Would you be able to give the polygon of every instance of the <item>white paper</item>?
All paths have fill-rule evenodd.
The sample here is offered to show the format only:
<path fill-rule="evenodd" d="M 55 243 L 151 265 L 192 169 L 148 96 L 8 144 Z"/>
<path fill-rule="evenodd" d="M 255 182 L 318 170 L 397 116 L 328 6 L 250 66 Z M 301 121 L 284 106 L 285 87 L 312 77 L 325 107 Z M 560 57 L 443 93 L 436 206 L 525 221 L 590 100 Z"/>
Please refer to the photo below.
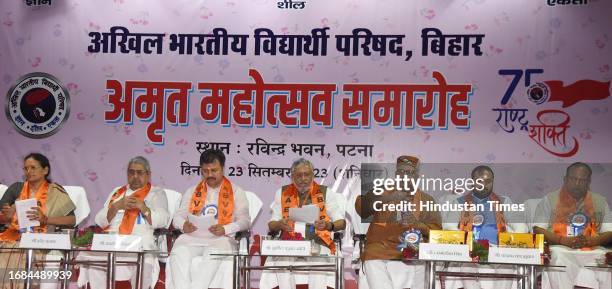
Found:
<path fill-rule="evenodd" d="M 15 205 L 18 222 L 20 229 L 26 228 L 40 226 L 40 222 L 36 220 L 31 221 L 27 216 L 27 212 L 32 210 L 32 207 L 38 207 L 36 199 L 32 198 L 31 199 L 21 200 L 15 201 Z"/>
<path fill-rule="evenodd" d="M 267 255 L 272 256 L 310 256 L 312 252 L 311 243 L 310 241 L 282 240 L 269 240 L 263 239 L 261 242 L 261 255 L 263 256 Z"/>
<path fill-rule="evenodd" d="M 289 218 L 297 222 L 302 222 L 310 224 L 314 224 L 314 222 L 318 219 L 319 213 L 319 207 L 316 205 L 307 205 L 300 208 L 289 208 Z"/>
<path fill-rule="evenodd" d="M 57 234 L 35 233 L 23 233 L 21 237 L 19 244 L 19 248 L 38 249 L 50 249 L 67 250 L 71 249 L 70 235 L 66 234 Z"/>
<path fill-rule="evenodd" d="M 113 251 L 134 252 L 138 252 L 143 250 L 142 241 L 142 237 L 137 235 L 130 235 L 108 234 L 94 234 L 91 249 L 94 251 Z"/>
<path fill-rule="evenodd" d="M 270 240 L 263 239 L 261 242 L 261 255 L 264 256 L 310 256 L 312 253 L 312 243 L 309 241 L 296 241 L 274 240 Z"/>
<path fill-rule="evenodd" d="M 188 234 L 188 235 L 199 238 L 206 238 L 208 239 L 216 237 L 216 236 L 212 234 L 209 230 L 210 227 L 217 224 L 217 220 L 215 219 L 213 215 L 206 215 L 202 216 L 188 215 L 188 221 L 194 225 L 197 229 L 193 232 Z"/>
<path fill-rule="evenodd" d="M 519 248 L 504 248 L 492 246 L 489 249 L 488 261 L 498 263 L 525 264 L 532 264 L 537 265 L 541 264 L 541 257 L 539 249 Z"/>
<path fill-rule="evenodd" d="M 294 225 L 294 232 L 299 233 L 305 238 L 306 236 L 306 223 L 302 222 L 295 222 Z"/>
<path fill-rule="evenodd" d="M 425 243 L 420 243 L 419 248 L 419 259 L 425 260 L 448 261 L 471 261 L 468 245 L 460 244 L 447 244 Z"/>

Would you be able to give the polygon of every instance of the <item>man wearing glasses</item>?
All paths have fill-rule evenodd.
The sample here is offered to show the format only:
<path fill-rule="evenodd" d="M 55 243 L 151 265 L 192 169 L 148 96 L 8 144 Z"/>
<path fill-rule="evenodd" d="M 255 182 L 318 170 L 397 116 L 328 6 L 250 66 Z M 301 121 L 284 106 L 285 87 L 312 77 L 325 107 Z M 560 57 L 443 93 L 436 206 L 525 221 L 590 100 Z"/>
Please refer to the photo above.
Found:
<path fill-rule="evenodd" d="M 589 288 L 608 288 L 611 281 L 610 272 L 593 270 L 583 267 L 587 265 L 594 265 L 596 259 L 604 257 L 605 251 L 601 246 L 605 244 L 610 235 L 606 230 L 604 218 L 610 211 L 605 197 L 601 195 L 590 191 L 592 170 L 586 163 L 577 162 L 572 164 L 567 168 L 562 187 L 558 190 L 550 193 L 544 197 L 537 207 L 534 223 L 534 233 L 544 234 L 546 240 L 551 246 L 551 264 L 565 266 L 565 272 L 553 271 L 544 271 L 542 282 L 542 288 L 569 289 L 579 286 Z"/>
<path fill-rule="evenodd" d="M 345 211 L 345 201 L 342 200 L 343 196 L 336 193 L 331 189 L 319 184 L 314 181 L 315 176 L 312 163 L 303 157 L 293 162 L 291 169 L 291 177 L 292 183 L 284 186 L 276 191 L 274 202 L 272 206 L 272 217 L 268 224 L 270 232 L 280 232 L 282 239 L 298 239 L 313 240 L 314 251 L 322 255 L 333 255 L 340 249 L 335 246 L 333 238 L 334 231 L 344 230 L 346 223 L 344 219 Z M 263 271 L 259 289 L 272 288 L 276 280 L 280 289 L 295 289 L 300 278 L 296 275 L 307 275 L 308 287 L 312 289 L 324 289 L 328 287 L 334 287 L 334 273 L 322 272 L 310 272 L 303 274 L 290 272 L 286 270 L 276 271 L 276 274 Z M 331 259 L 321 258 L 312 258 L 308 260 L 292 257 L 274 257 L 267 260 L 266 265 L 270 266 L 307 265 L 323 265 L 330 264 Z M 302 208 L 309 205 L 316 206 L 318 214 L 313 222 L 298 222 L 289 216 L 290 208 Z"/>
<path fill-rule="evenodd" d="M 152 250 L 156 249 L 153 232 L 157 228 L 163 228 L 167 224 L 169 217 L 166 194 L 162 188 L 151 185 L 151 168 L 147 159 L 141 156 L 133 157 L 128 163 L 127 172 L 127 184 L 120 187 L 111 192 L 104 203 L 104 207 L 96 214 L 95 219 L 96 224 L 111 234 L 132 235 L 142 236 L 143 250 Z M 106 272 L 98 267 L 82 266 L 79 278 L 79 283 L 82 287 L 88 280 L 91 289 L 105 288 Z M 154 288 L 159 271 L 159 264 L 156 255 L 146 254 L 144 263 L 143 288 Z M 135 285 L 136 266 L 116 266 L 116 280 L 131 280 L 133 289 Z M 130 255 L 125 258 L 136 258 Z M 103 260 L 107 256 L 103 254 Z"/>

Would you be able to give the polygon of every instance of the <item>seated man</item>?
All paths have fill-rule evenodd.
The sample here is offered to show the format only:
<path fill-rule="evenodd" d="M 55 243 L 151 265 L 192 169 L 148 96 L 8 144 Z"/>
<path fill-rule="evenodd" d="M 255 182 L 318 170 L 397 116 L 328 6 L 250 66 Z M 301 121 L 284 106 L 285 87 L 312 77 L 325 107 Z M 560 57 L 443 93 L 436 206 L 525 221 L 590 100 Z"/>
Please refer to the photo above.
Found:
<path fill-rule="evenodd" d="M 595 264 L 597 258 L 601 258 L 605 253 L 601 245 L 609 239 L 610 234 L 603 231 L 604 218 L 610 211 L 605 197 L 590 191 L 590 185 L 592 172 L 590 167 L 584 163 L 577 162 L 572 164 L 567 168 L 562 187 L 558 190 L 550 193 L 544 197 L 537 207 L 534 223 L 534 232 L 544 234 L 546 240 L 551 246 L 551 264 L 565 266 L 564 271 L 545 271 L 542 280 L 542 288 L 571 289 L 576 286 L 598 289 L 605 289 L 610 288 L 610 271 L 594 271 L 583 266 Z"/>
<path fill-rule="evenodd" d="M 151 184 L 151 169 L 148 160 L 141 156 L 133 157 L 128 163 L 127 172 L 127 184 L 111 192 L 104 203 L 104 207 L 96 214 L 95 219 L 96 224 L 110 233 L 125 235 L 134 235 L 141 236 L 144 250 L 156 250 L 153 233 L 155 228 L 162 228 L 167 224 L 169 217 L 166 194 L 164 190 Z M 101 289 L 106 288 L 106 270 L 96 266 L 81 266 L 78 285 L 85 286 L 88 281 L 91 289 Z M 159 265 L 156 254 L 147 254 L 144 261 L 143 288 L 154 288 L 159 272 Z M 136 265 L 131 266 L 116 266 L 116 280 L 131 280 L 133 289 L 135 285 Z M 88 260 L 106 260 L 106 254 L 87 253 L 80 254 L 77 258 Z M 132 254 L 120 255 L 119 260 L 124 259 L 135 260 L 136 256 Z"/>
<path fill-rule="evenodd" d="M 402 253 L 397 248 L 400 243 L 400 237 L 406 232 L 413 230 L 419 231 L 426 243 L 430 229 L 437 230 L 442 229 L 440 212 L 420 211 L 420 202 L 435 202 L 432 196 L 414 188 L 410 182 L 407 191 L 402 188 L 391 191 L 386 191 L 377 196 L 371 191 L 364 195 L 358 197 L 355 202 L 356 211 L 363 220 L 372 217 L 372 222 L 368 228 L 362 260 L 369 288 L 394 289 L 410 288 L 415 289 L 424 287 L 424 265 L 407 264 L 401 261 Z M 407 176 L 412 179 L 418 176 L 419 161 L 416 157 L 406 156 L 401 156 L 397 158 L 396 176 Z M 398 214 L 399 212 L 382 210 L 376 211 L 373 205 L 377 200 L 385 204 L 398 204 L 403 201 L 407 201 L 415 205 L 416 211 Z"/>
<path fill-rule="evenodd" d="M 213 253 L 232 253 L 237 251 L 237 243 L 234 237 L 235 233 L 246 230 L 250 227 L 249 207 L 245 192 L 235 184 L 229 181 L 224 175 L 225 156 L 221 150 L 210 149 L 203 152 L 200 157 L 200 163 L 202 179 L 197 185 L 190 188 L 184 194 L 179 208 L 173 219 L 174 228 L 181 228 L 183 234 L 175 241 L 166 269 L 166 288 L 187 289 L 207 289 L 212 281 L 219 268 L 221 262 L 227 258 L 209 255 Z M 209 215 L 216 219 L 217 223 L 207 229 L 214 237 L 207 238 L 194 236 L 190 234 L 200 229 L 190 221 L 194 216 Z M 198 256 L 202 256 L 202 262 L 198 264 L 198 274 L 191 274 L 192 260 Z"/>
<path fill-rule="evenodd" d="M 314 240 L 315 251 L 319 251 L 323 255 L 331 255 L 336 254 L 336 248 L 333 239 L 333 231 L 344 230 L 346 223 L 344 219 L 345 212 L 344 203 L 338 199 L 340 196 L 325 186 L 317 184 L 314 180 L 314 169 L 312 163 L 305 159 L 301 158 L 293 162 L 291 169 L 291 184 L 284 186 L 275 193 L 275 198 L 272 207 L 272 217 L 268 224 L 270 232 L 280 232 L 281 236 L 296 234 L 295 222 L 289 218 L 289 209 L 310 205 L 315 205 L 319 207 L 319 218 L 312 224 L 306 224 L 303 237 L 307 240 Z M 324 289 L 328 286 L 334 288 L 334 273 L 316 272 L 309 272 L 308 277 L 308 286 L 312 289 Z M 309 265 L 333 263 L 333 260 L 321 258 L 320 260 L 313 258 L 303 262 L 298 262 L 299 258 L 287 257 L 274 257 L 267 260 L 266 265 Z M 284 289 L 295 288 L 296 283 L 295 274 L 287 271 L 278 271 L 276 275 L 279 288 Z M 268 288 L 267 278 L 272 277 L 268 271 L 262 274 L 260 288 Z"/>
<path fill-rule="evenodd" d="M 491 207 L 489 202 L 494 202 L 500 204 L 512 204 L 511 200 L 507 197 L 497 195 L 493 190 L 494 178 L 494 174 L 491 168 L 487 166 L 478 166 L 472 170 L 471 177 L 475 182 L 475 189 L 462 196 L 459 197 L 453 202 L 457 204 L 468 204 L 481 205 L 485 210 L 476 212 L 472 211 L 451 211 L 448 215 L 448 221 L 454 220 L 453 226 L 444 225 L 445 229 L 450 230 L 462 230 L 468 232 L 473 232 L 474 240 L 487 240 L 490 245 L 498 245 L 498 234 L 504 232 L 517 232 L 526 233 L 527 229 L 526 225 L 520 222 L 523 212 L 517 212 L 496 210 L 496 207 Z M 484 279 L 478 280 L 465 278 L 461 278 L 463 286 L 458 286 L 467 289 L 476 288 L 511 288 L 513 279 Z M 501 265 L 482 266 L 465 264 L 460 267 L 462 272 L 505 273 L 510 274 L 514 272 L 513 266 Z M 455 283 L 454 285 L 446 288 L 457 287 Z"/>

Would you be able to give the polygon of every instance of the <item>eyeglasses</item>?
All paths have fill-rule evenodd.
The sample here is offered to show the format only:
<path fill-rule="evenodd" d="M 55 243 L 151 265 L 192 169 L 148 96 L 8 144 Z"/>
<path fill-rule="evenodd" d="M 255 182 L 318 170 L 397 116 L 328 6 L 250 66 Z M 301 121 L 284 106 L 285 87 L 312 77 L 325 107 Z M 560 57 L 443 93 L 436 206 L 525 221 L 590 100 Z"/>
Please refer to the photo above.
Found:
<path fill-rule="evenodd" d="M 296 173 L 292 175 L 294 177 L 298 179 L 303 178 L 310 178 L 314 175 L 313 172 L 306 172 L 304 173 Z"/>
<path fill-rule="evenodd" d="M 129 176 L 133 176 L 136 175 L 140 177 L 140 176 L 144 176 L 148 174 L 148 172 L 144 170 L 133 170 L 129 169 L 127 172 Z"/>

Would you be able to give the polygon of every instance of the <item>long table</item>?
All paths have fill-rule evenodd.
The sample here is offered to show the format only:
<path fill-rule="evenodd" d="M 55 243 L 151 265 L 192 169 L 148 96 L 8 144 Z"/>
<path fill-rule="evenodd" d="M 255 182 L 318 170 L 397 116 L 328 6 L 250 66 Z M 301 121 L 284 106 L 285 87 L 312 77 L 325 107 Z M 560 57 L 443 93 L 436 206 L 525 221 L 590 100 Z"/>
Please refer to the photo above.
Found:
<path fill-rule="evenodd" d="M 0 248 L 0 252 L 7 251 L 26 251 L 25 272 L 31 272 L 34 263 L 59 263 L 61 269 L 65 272 L 69 271 L 69 265 L 93 265 L 103 267 L 107 270 L 107 289 L 115 289 L 115 273 L 117 264 L 124 265 L 136 265 L 136 289 L 142 289 L 142 283 L 144 264 L 144 258 L 145 254 L 157 254 L 158 250 L 130 251 L 93 250 L 82 248 L 73 248 L 68 250 L 54 249 L 52 250 L 62 252 L 63 259 L 56 261 L 38 260 L 34 260 L 34 250 L 41 250 L 32 248 Z M 106 260 L 77 260 L 73 257 L 80 252 L 89 252 L 106 254 Z M 117 261 L 117 254 L 134 254 L 137 256 L 136 261 Z M 25 289 L 32 289 L 32 279 L 25 277 L 24 284 Z M 68 289 L 68 278 L 59 280 L 62 289 Z"/>
<path fill-rule="evenodd" d="M 335 272 L 335 289 L 344 289 L 344 258 L 341 256 L 316 255 L 308 256 L 271 255 L 258 255 L 236 254 L 210 254 L 214 256 L 232 257 L 234 266 L 233 275 L 233 288 L 238 289 L 242 288 L 246 289 L 250 289 L 250 272 L 254 270 L 287 270 L 295 272 Z M 280 257 L 302 258 L 306 260 L 313 258 L 322 259 L 320 258 L 332 260 L 334 264 L 311 265 L 295 265 L 251 266 L 250 264 L 253 257 L 265 258 Z"/>

